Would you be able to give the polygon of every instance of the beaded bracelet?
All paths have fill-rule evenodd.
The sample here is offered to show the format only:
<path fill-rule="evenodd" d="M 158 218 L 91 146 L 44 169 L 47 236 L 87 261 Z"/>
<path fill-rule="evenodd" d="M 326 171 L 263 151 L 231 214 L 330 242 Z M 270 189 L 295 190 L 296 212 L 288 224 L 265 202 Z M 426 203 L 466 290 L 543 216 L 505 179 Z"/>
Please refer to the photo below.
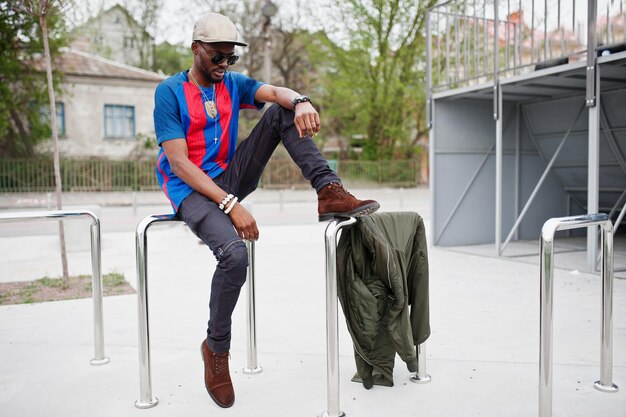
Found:
<path fill-rule="evenodd" d="M 228 194 L 222 201 L 219 206 L 219 209 L 223 211 L 226 206 L 231 199 L 236 198 L 233 194 Z"/>
<path fill-rule="evenodd" d="M 238 201 L 238 197 L 234 197 L 232 200 L 232 201 L 226 210 L 224 210 L 224 213 L 228 215 L 233 208 L 237 202 Z"/>

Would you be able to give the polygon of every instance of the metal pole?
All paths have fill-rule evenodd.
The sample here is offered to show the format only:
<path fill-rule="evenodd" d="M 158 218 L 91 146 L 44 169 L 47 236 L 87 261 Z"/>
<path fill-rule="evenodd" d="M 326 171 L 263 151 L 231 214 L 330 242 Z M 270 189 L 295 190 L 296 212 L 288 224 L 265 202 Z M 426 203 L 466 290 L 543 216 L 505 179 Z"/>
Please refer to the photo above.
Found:
<path fill-rule="evenodd" d="M 548 417 L 552 416 L 552 356 L 553 333 L 552 329 L 553 319 L 553 239 L 548 240 L 542 237 L 540 247 L 540 317 L 540 347 L 539 370 L 539 417 Z"/>
<path fill-rule="evenodd" d="M 339 363 L 338 340 L 338 313 L 336 253 L 337 235 L 342 228 L 356 223 L 356 218 L 351 217 L 346 219 L 335 219 L 331 220 L 326 228 L 325 233 L 326 275 L 326 314 L 327 318 L 326 325 L 327 353 L 327 410 L 322 413 L 322 417 L 340 417 L 346 415 L 340 410 L 339 391 Z"/>
<path fill-rule="evenodd" d="M 589 122 L 588 123 L 589 134 L 588 141 L 588 171 L 587 206 L 587 213 L 595 213 L 599 211 L 599 175 L 600 153 L 600 132 L 601 114 L 600 95 L 594 93 L 594 97 L 591 106 L 589 98 L 587 101 Z M 595 261 L 597 257 L 598 243 L 598 237 L 596 228 L 589 228 L 587 231 L 587 267 L 588 271 L 594 271 L 596 266 Z M 600 74 L 600 69 L 598 66 L 595 70 L 587 73 L 588 77 L 592 76 L 597 79 L 593 84 L 599 92 Z"/>
<path fill-rule="evenodd" d="M 247 374 L 256 374 L 262 372 L 262 367 L 258 365 L 257 360 L 256 320 L 255 285 L 255 241 L 246 240 L 248 252 L 248 259 L 247 290 L 247 313 L 246 317 L 247 329 L 247 365 L 242 371 Z"/>
<path fill-rule="evenodd" d="M 436 133 L 437 127 L 433 125 L 428 133 L 429 139 L 429 150 L 428 155 L 429 167 L 428 182 L 430 190 L 436 190 L 436 154 L 437 148 Z M 435 199 L 437 194 L 433 192 L 430 201 L 430 213 L 435 213 L 436 201 Z M 431 232 L 431 236 L 435 236 L 436 226 L 436 222 L 431 220 L 430 224 Z M 433 101 L 432 105 L 433 115 L 433 120 L 436 116 L 436 108 Z"/>
<path fill-rule="evenodd" d="M 499 15 L 498 11 L 499 7 L 499 0 L 494 0 L 494 60 L 493 64 L 494 72 L 494 79 L 497 83 L 498 78 L 499 62 Z M 498 118 L 500 113 L 499 113 L 501 109 L 498 109 Z"/>
<path fill-rule="evenodd" d="M 498 112 L 497 110 L 498 116 L 496 119 L 496 148 L 495 153 L 496 161 L 495 184 L 495 240 L 496 256 L 501 256 L 502 228 L 502 195 L 503 173 L 502 167 L 503 159 L 503 128 L 502 117 L 500 116 L 502 107 L 502 93 L 500 84 L 496 80 L 496 87 L 495 89 Z"/>
<path fill-rule="evenodd" d="M 417 346 L 416 346 L 418 362 L 418 368 L 417 372 L 411 375 L 410 380 L 415 383 L 425 384 L 431 382 L 432 378 L 427 372 L 426 367 L 426 355 L 423 343 Z"/>
<path fill-rule="evenodd" d="M 543 3 L 543 56 L 543 60 L 546 61 L 548 60 L 548 0 L 544 0 Z"/>
<path fill-rule="evenodd" d="M 483 5 L 483 66 L 482 70 L 485 77 L 488 77 L 488 21 L 486 15 L 486 10 L 487 6 L 486 1 Z"/>
<path fill-rule="evenodd" d="M 152 394 L 151 374 L 148 309 L 147 268 L 147 230 L 153 223 L 161 221 L 179 221 L 174 215 L 153 215 L 142 219 L 138 225 L 136 231 L 136 254 L 137 276 L 137 292 L 138 324 L 139 348 L 140 394 L 139 398 L 135 403 L 135 407 L 142 409 L 152 408 L 158 404 L 158 398 Z"/>
<path fill-rule="evenodd" d="M 519 213 L 520 199 L 520 183 L 521 175 L 520 177 L 521 166 L 520 143 L 520 131 L 521 125 L 520 121 L 521 115 L 521 105 L 518 103 L 515 108 L 516 114 L 515 137 L 516 148 L 515 159 L 515 178 L 514 201 L 514 213 L 517 218 Z M 519 233 L 517 229 L 514 235 L 515 239 L 519 239 Z"/>
<path fill-rule="evenodd" d="M 612 381 L 613 351 L 612 353 L 613 341 L 613 336 L 612 332 L 613 326 L 613 276 L 614 256 L 613 237 L 614 230 L 609 218 L 609 220 L 601 225 L 602 233 L 602 262 L 601 266 L 602 286 L 602 314 L 601 347 L 601 374 L 600 379 L 594 383 L 594 387 L 601 392 L 614 393 L 618 391 L 618 387 Z"/>
<path fill-rule="evenodd" d="M 98 218 L 93 218 L 94 223 L 90 226 L 91 242 L 92 280 L 93 313 L 94 335 L 95 357 L 89 362 L 96 366 L 108 363 L 110 359 L 104 355 L 103 314 L 103 295 L 102 284 L 101 261 L 101 241 L 100 222 Z"/>
<path fill-rule="evenodd" d="M 474 0 L 473 5 L 473 33 L 474 31 L 473 38 L 473 68 L 474 70 L 472 76 L 477 78 L 479 74 L 479 55 L 478 51 L 479 47 L 478 36 L 478 17 L 476 0 Z"/>
<path fill-rule="evenodd" d="M 469 41 L 470 37 L 469 33 L 470 29 L 469 24 L 469 18 L 467 0 L 464 0 L 463 5 L 463 46 L 464 50 L 463 57 L 463 79 L 467 80 L 471 78 L 470 67 L 471 66 L 469 54 L 469 47 L 470 43 Z"/>
<path fill-rule="evenodd" d="M 535 2 L 536 1 L 532 0 L 531 5 L 531 44 L 530 59 L 530 63 L 533 63 L 534 55 L 534 50 L 535 44 L 534 40 L 535 26 Z"/>
<path fill-rule="evenodd" d="M 494 116 L 496 132 L 495 145 L 496 143 L 496 152 L 495 205 L 495 247 L 497 256 L 501 255 L 500 247 L 501 241 L 502 211 L 502 155 L 503 151 L 502 142 L 503 125 L 502 114 L 502 91 L 498 76 L 499 64 L 499 0 L 494 0 L 494 59 L 493 63 L 494 75 Z"/>
<path fill-rule="evenodd" d="M 446 28 L 445 43 L 446 52 L 445 59 L 446 75 L 445 79 L 448 86 L 450 85 L 450 36 L 451 30 L 450 32 L 449 17 L 449 13 L 445 13 L 445 24 Z"/>
<path fill-rule="evenodd" d="M 566 230 L 601 225 L 603 233 L 603 250 L 602 275 L 603 287 L 601 347 L 601 379 L 593 384 L 595 388 L 604 392 L 617 392 L 618 388 L 612 381 L 612 292 L 613 270 L 613 229 L 610 220 L 606 214 L 587 214 L 589 215 L 553 218 L 543 224 L 540 243 L 540 299 L 540 347 L 539 370 L 539 417 L 548 417 L 552 416 L 552 353 L 553 331 L 553 256 L 553 246 L 554 236 L 557 230 Z"/>
<path fill-rule="evenodd" d="M 454 34 L 455 52 L 454 67 L 455 65 L 454 71 L 455 71 L 454 75 L 454 79 L 455 85 L 459 80 L 459 74 L 460 58 L 461 54 L 460 52 L 459 25 L 459 17 L 455 15 L 454 20 Z"/>
<path fill-rule="evenodd" d="M 435 20 L 437 23 L 437 54 L 436 52 L 437 60 L 437 69 L 435 73 L 437 77 L 437 81 L 435 85 L 442 85 L 442 75 L 441 77 L 442 69 L 441 59 L 442 51 L 442 44 L 441 40 L 442 36 L 442 32 L 440 29 L 440 25 L 439 21 L 441 20 L 441 13 L 437 12 L 437 16 Z"/>
<path fill-rule="evenodd" d="M 92 212 L 88 210 L 52 210 L 54 211 L 31 212 L 16 212 L 0 213 L 0 223 L 7 222 L 35 221 L 59 219 L 60 220 L 66 220 L 86 218 L 90 219 L 92 223 L 90 228 L 92 276 L 93 315 L 94 329 L 94 343 L 95 357 L 90 360 L 91 365 L 97 366 L 106 364 L 110 362 L 109 358 L 105 356 L 104 345 L 103 327 L 102 300 L 103 296 L 102 291 L 101 256 L 100 225 L 99 218 Z"/>
<path fill-rule="evenodd" d="M 588 3 L 587 50 L 586 79 L 586 104 L 588 107 L 592 107 L 596 105 L 596 95 L 597 87 L 595 84 L 596 79 L 595 72 L 597 68 L 596 49 L 597 45 L 596 24 L 596 15 L 597 9 L 595 0 L 589 0 Z"/>
<path fill-rule="evenodd" d="M 505 21 L 505 55 L 505 69 L 508 70 L 510 65 L 510 28 L 510 0 L 507 0 L 507 13 Z"/>

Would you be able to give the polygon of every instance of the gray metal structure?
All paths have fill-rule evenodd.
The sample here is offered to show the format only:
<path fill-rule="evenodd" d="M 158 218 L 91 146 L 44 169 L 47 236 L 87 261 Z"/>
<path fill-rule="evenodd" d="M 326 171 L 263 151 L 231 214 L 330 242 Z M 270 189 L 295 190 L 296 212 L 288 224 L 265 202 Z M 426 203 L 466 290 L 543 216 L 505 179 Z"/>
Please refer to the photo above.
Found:
<path fill-rule="evenodd" d="M 536 239 L 544 222 L 551 217 L 603 212 L 610 213 L 616 230 L 624 216 L 624 192 L 626 185 L 626 84 L 626 1 L 602 0 L 588 2 L 564 0 L 454 0 L 430 8 L 427 18 L 427 118 L 430 129 L 430 157 L 434 245 L 444 246 L 495 243 L 495 254 L 502 255 L 511 240 Z M 598 249 L 598 235 L 595 227 L 587 233 L 587 267 L 595 271 Z"/>
<path fill-rule="evenodd" d="M 588 215 L 554 218 L 550 219 L 543 225 L 540 242 L 541 251 L 540 256 L 540 279 L 541 287 L 540 320 L 539 394 L 539 417 L 552 417 L 552 376 L 553 366 L 552 355 L 553 335 L 554 239 L 557 230 L 565 230 L 586 227 L 600 226 L 602 233 L 602 261 L 601 265 L 602 285 L 602 310 L 600 379 L 594 383 L 594 387 L 600 391 L 610 393 L 616 393 L 618 388 L 612 381 L 613 353 L 613 238 L 614 228 L 607 214 L 592 214 Z"/>
<path fill-rule="evenodd" d="M 91 221 L 90 229 L 91 245 L 92 279 L 93 312 L 94 334 L 94 347 L 95 353 L 94 358 L 90 360 L 91 365 L 97 366 L 106 364 L 110 362 L 109 358 L 105 356 L 104 346 L 103 323 L 103 300 L 102 285 L 101 262 L 101 237 L 100 220 L 94 213 L 88 210 L 54 210 L 52 211 L 16 212 L 0 213 L 0 223 L 7 222 L 44 221 L 56 220 L 61 221 L 77 219 L 87 219 Z"/>

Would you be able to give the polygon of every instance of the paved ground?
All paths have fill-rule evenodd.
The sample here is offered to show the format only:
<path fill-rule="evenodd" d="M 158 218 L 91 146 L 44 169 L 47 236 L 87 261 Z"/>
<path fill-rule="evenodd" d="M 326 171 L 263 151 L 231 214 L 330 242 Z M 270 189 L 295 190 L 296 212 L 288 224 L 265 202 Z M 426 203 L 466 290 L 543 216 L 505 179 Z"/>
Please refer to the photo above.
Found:
<path fill-rule="evenodd" d="M 260 190 L 249 202 L 261 228 L 261 238 L 257 245 L 257 305 L 259 362 L 265 371 L 251 377 L 240 372 L 246 362 L 245 303 L 241 302 L 235 311 L 231 365 L 237 398 L 234 408 L 223 410 L 214 405 L 204 390 L 199 346 L 206 325 L 210 272 L 215 264 L 208 251 L 182 224 L 156 225 L 149 234 L 149 257 L 153 390 L 161 403 L 148 411 L 133 408 L 138 395 L 137 308 L 135 295 L 107 297 L 104 302 L 106 353 L 112 361 L 98 368 L 88 365 L 93 354 L 91 303 L 89 299 L 0 307 L 0 416 L 9 416 L 279 416 L 315 416 L 326 409 L 325 314 L 323 224 L 316 223 L 314 194 L 303 191 L 280 192 Z M 374 387 L 370 392 L 349 380 L 354 371 L 351 343 L 340 316 L 341 409 L 349 416 L 536 416 L 538 391 L 539 270 L 531 258 L 492 258 L 488 249 L 430 247 L 432 336 L 425 345 L 431 384 L 417 385 L 409 382 L 409 373 L 400 361 L 396 364 L 394 388 Z M 555 274 L 554 381 L 554 415 L 626 417 L 626 279 L 614 280 L 614 382 L 622 388 L 617 394 L 602 394 L 591 387 L 599 377 L 601 279 L 596 275 L 558 267 Z M 132 195 L 111 195 L 105 202 L 92 195 L 65 197 L 68 205 L 94 206 L 102 221 L 103 272 L 120 271 L 134 286 L 135 274 L 134 228 L 143 215 L 170 210 L 158 194 L 141 194 L 133 207 Z M 60 272 L 54 223 L 0 224 L 0 280 L 31 279 Z M 385 211 L 414 210 L 430 220 L 428 189 L 392 190 L 356 190 L 356 195 L 378 198 Z M 70 265 L 73 272 L 90 273 L 87 226 L 76 223 L 71 229 Z M 41 205 L 46 196 L 27 196 L 34 200 L 20 204 L 21 209 Z M 5 196 L 0 202 L 2 210 L 15 210 L 8 199 L 25 196 Z"/>

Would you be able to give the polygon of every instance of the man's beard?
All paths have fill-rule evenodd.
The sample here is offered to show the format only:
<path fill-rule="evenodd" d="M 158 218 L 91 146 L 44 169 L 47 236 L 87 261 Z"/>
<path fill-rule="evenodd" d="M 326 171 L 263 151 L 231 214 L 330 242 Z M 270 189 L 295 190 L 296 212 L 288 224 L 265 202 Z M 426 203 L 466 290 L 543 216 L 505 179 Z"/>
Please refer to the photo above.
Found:
<path fill-rule="evenodd" d="M 208 80 L 209 82 L 214 84 L 218 83 L 222 81 L 224 77 L 225 72 L 221 77 L 217 78 L 212 75 L 214 73 L 211 71 L 203 71 L 204 78 Z"/>

